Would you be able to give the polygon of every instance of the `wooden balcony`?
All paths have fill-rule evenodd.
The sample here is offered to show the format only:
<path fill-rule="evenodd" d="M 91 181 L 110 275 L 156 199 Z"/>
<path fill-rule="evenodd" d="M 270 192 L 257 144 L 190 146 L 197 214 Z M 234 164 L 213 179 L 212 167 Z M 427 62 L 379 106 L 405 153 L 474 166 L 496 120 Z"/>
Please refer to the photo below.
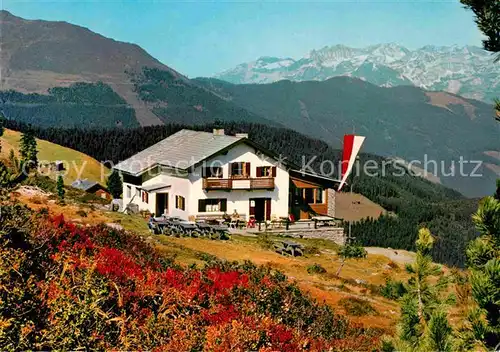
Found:
<path fill-rule="evenodd" d="M 275 188 L 275 182 L 273 177 L 265 177 L 260 178 L 235 178 L 231 179 L 211 178 L 203 178 L 203 189 L 208 190 L 235 190 L 239 189 L 244 190 L 253 190 L 264 189 L 271 190 Z"/>

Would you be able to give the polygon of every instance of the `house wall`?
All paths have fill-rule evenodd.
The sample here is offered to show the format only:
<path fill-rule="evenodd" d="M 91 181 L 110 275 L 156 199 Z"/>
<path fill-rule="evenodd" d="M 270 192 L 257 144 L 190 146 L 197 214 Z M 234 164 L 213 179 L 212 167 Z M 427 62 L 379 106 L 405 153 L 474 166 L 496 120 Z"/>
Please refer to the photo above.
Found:
<path fill-rule="evenodd" d="M 102 189 L 99 189 L 94 192 L 95 195 L 103 199 L 110 200 L 112 199 L 112 197 L 110 193 Z"/>
<path fill-rule="evenodd" d="M 143 203 L 142 200 L 141 196 L 138 192 L 136 196 L 136 189 L 142 187 L 139 185 L 137 185 L 130 183 L 123 182 L 123 206 L 126 207 L 130 203 L 137 204 L 140 210 L 144 210 L 148 209 L 148 204 Z M 131 190 L 130 195 L 130 197 L 127 190 L 129 186 Z"/>
<path fill-rule="evenodd" d="M 190 181 L 185 177 L 178 177 L 161 172 L 154 176 L 150 176 L 143 178 L 146 180 L 140 185 L 136 185 L 128 183 L 123 183 L 123 203 L 126 207 L 132 200 L 132 203 L 138 205 L 139 210 L 146 210 L 154 214 L 158 215 L 156 209 L 156 195 L 159 193 L 163 193 L 168 194 L 168 214 L 172 216 L 177 216 L 187 219 L 188 213 L 187 203 L 189 198 L 189 194 L 191 187 Z M 159 184 L 171 187 L 148 192 L 148 201 L 147 203 L 143 201 L 142 194 L 138 189 L 143 189 L 141 188 Z M 175 195 L 183 196 L 186 201 L 186 205 L 185 210 L 176 209 Z M 129 186 L 131 189 L 131 193 L 129 197 L 127 190 Z"/>
<path fill-rule="evenodd" d="M 292 212 L 301 219 L 308 219 L 312 216 L 317 214 L 324 215 L 330 215 L 330 203 L 335 202 L 334 195 L 332 199 L 330 198 L 334 189 L 325 189 L 321 184 L 305 180 L 298 179 L 297 177 L 292 177 L 291 180 L 293 191 L 294 193 L 298 187 L 303 192 L 307 189 L 314 189 L 314 202 L 305 204 L 305 195 L 300 196 L 300 203 L 292 208 Z M 316 203 L 317 192 L 321 191 L 322 198 L 322 203 Z M 333 214 L 334 212 L 334 204 L 333 206 Z"/>
<path fill-rule="evenodd" d="M 287 171 L 283 166 L 279 166 L 276 160 L 269 157 L 257 155 L 252 147 L 245 144 L 240 144 L 228 151 L 227 155 L 220 155 L 210 159 L 201 165 L 195 168 L 194 172 L 190 173 L 189 178 L 192 184 L 191 192 L 189 202 L 189 213 L 194 215 L 199 214 L 212 214 L 210 213 L 198 213 L 198 199 L 223 198 L 227 199 L 227 213 L 232 214 L 235 209 L 240 214 L 245 214 L 248 219 L 249 213 L 249 200 L 252 198 L 271 198 L 271 216 L 288 216 L 289 194 L 289 175 Z M 271 191 L 267 190 L 235 190 L 227 191 L 215 190 L 207 191 L 203 190 L 203 184 L 202 171 L 203 167 L 214 166 L 221 166 L 223 171 L 223 178 L 229 178 L 229 164 L 233 162 L 250 162 L 250 177 L 256 177 L 256 168 L 260 166 L 276 166 L 275 188 Z"/>
<path fill-rule="evenodd" d="M 335 217 L 336 213 L 336 191 L 333 189 L 327 189 L 327 215 L 333 217 Z"/>
<path fill-rule="evenodd" d="M 146 208 L 152 213 L 156 213 L 156 193 L 168 193 L 168 215 L 173 216 L 178 216 L 184 219 L 188 219 L 188 201 L 191 188 L 191 184 L 188 178 L 173 176 L 162 173 L 159 175 L 154 177 L 143 183 L 144 187 L 161 184 L 172 187 L 165 189 L 161 189 L 157 191 L 149 192 L 149 201 Z M 176 195 L 185 197 L 186 203 L 185 210 L 177 209 L 175 199 Z"/>
<path fill-rule="evenodd" d="M 204 162 L 187 175 L 177 175 L 168 170 L 158 170 L 159 173 L 143 177 L 142 186 L 123 182 L 123 203 L 125 207 L 131 202 L 137 204 L 140 210 L 146 210 L 156 214 L 156 192 L 149 192 L 148 204 L 142 201 L 142 197 L 139 193 L 134 197 L 137 188 L 160 184 L 172 186 L 168 189 L 162 189 L 157 193 L 168 193 L 169 216 L 179 216 L 184 219 L 188 219 L 190 215 L 207 214 L 218 214 L 216 213 L 198 213 L 198 199 L 221 198 L 227 199 L 227 213 L 231 214 L 235 210 L 240 214 L 245 214 L 248 219 L 250 198 L 271 198 L 271 216 L 288 216 L 289 210 L 289 175 L 285 167 L 278 165 L 277 161 L 269 157 L 257 155 L 253 147 L 243 144 L 239 144 L 230 150 L 224 155 L 219 155 Z M 250 172 L 250 177 L 256 177 L 256 168 L 262 166 L 276 166 L 275 188 L 271 191 L 267 190 L 255 190 L 207 191 L 203 190 L 202 169 L 211 165 L 216 166 L 221 166 L 223 171 L 223 178 L 229 178 L 229 165 L 233 162 L 247 162 L 251 163 Z M 185 196 L 185 211 L 175 208 L 175 195 Z M 128 187 L 132 188 L 130 197 L 127 192 Z"/>

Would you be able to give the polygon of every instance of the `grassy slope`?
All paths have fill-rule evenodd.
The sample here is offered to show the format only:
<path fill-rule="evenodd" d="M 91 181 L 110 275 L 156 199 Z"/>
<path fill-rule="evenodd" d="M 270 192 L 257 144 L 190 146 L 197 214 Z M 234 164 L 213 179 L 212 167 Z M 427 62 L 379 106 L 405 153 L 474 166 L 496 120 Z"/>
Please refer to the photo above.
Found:
<path fill-rule="evenodd" d="M 80 170 L 81 172 L 80 178 L 87 179 L 103 183 L 101 180 L 101 166 L 105 176 L 109 170 L 96 160 L 84 154 L 68 148 L 43 140 L 36 139 L 39 153 L 38 156 L 39 161 L 48 162 L 52 162 L 58 160 L 67 161 L 67 174 L 63 175 L 65 184 L 70 184 L 79 177 Z M 20 143 L 21 133 L 13 130 L 6 129 L 3 136 L 0 139 L 2 142 L 2 150 L 0 153 L 0 158 L 7 159 L 12 148 L 18 157 Z M 50 177 L 55 177 L 55 173 L 51 173 Z"/>
<path fill-rule="evenodd" d="M 336 210 L 335 217 L 350 221 L 358 221 L 364 218 L 370 217 L 375 219 L 379 218 L 381 214 L 387 214 L 386 210 L 376 203 L 360 194 L 344 192 L 338 192 L 336 195 Z"/>

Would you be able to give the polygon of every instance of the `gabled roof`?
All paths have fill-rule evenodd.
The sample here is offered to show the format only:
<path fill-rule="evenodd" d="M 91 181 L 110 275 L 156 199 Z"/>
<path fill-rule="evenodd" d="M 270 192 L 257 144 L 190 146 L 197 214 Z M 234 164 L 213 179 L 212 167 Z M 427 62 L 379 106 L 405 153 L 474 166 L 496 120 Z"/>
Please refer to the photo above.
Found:
<path fill-rule="evenodd" d="M 72 183 L 72 187 L 86 191 L 99 184 L 97 182 L 86 180 L 88 179 L 81 180 L 80 178 Z"/>
<path fill-rule="evenodd" d="M 120 171 L 137 176 L 143 172 L 157 165 L 165 166 L 183 170 L 186 170 L 198 164 L 208 158 L 224 151 L 238 143 L 244 142 L 267 154 L 273 154 L 260 147 L 243 136 L 215 135 L 209 132 L 202 132 L 183 129 L 150 147 L 119 163 L 114 168 Z"/>
<path fill-rule="evenodd" d="M 340 184 L 341 180 L 337 179 L 327 176 L 316 173 L 303 170 L 295 169 L 290 169 L 290 175 L 295 177 L 299 179 L 308 180 L 319 184 L 325 186 L 330 187 L 335 189 L 338 188 L 338 184 Z"/>
<path fill-rule="evenodd" d="M 143 185 L 142 190 L 149 192 L 157 191 L 160 190 L 168 188 L 171 188 L 171 185 L 159 184 L 152 184 L 154 185 L 144 186 Z"/>

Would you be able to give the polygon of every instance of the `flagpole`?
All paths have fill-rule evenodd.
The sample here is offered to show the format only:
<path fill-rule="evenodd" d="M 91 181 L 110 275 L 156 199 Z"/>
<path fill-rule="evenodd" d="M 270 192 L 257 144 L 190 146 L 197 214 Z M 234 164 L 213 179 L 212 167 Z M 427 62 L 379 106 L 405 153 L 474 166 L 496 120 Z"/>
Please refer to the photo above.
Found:
<path fill-rule="evenodd" d="M 351 176 L 350 193 L 350 200 L 351 198 L 350 207 L 350 211 L 352 215 L 353 207 L 353 195 L 352 191 L 353 187 L 354 177 L 355 164 L 354 163 Z M 352 239 L 352 218 L 349 222 L 348 240 L 348 244 L 350 244 Z"/>
<path fill-rule="evenodd" d="M 352 172 L 350 188 L 350 197 L 351 201 L 350 206 L 350 211 L 352 215 L 353 207 L 353 198 L 352 193 L 354 178 L 355 163 L 354 161 Z M 352 218 L 349 222 L 348 240 L 348 244 L 350 244 L 352 239 Z M 353 130 L 352 134 L 355 135 L 355 126 L 353 121 Z"/>

